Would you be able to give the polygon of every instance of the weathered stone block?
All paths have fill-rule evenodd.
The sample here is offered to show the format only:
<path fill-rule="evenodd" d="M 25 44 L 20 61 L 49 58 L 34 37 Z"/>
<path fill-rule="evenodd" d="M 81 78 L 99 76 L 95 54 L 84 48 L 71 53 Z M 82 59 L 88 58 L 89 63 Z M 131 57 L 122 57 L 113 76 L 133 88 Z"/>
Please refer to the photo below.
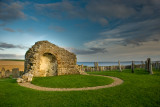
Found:
<path fill-rule="evenodd" d="M 17 82 L 19 83 L 23 83 L 24 82 L 22 78 L 17 78 Z"/>
<path fill-rule="evenodd" d="M 31 82 L 33 77 L 33 75 L 29 73 L 27 73 L 22 76 L 23 81 L 27 82 Z"/>

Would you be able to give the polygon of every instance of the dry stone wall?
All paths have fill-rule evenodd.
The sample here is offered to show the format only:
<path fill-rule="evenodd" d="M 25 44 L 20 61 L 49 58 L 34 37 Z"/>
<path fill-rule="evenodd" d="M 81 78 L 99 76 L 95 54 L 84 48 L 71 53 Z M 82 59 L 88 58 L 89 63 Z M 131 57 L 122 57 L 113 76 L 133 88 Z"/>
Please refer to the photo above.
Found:
<path fill-rule="evenodd" d="M 26 53 L 25 58 L 25 68 L 24 72 L 27 73 L 33 74 L 34 77 L 40 77 L 51 76 L 60 75 L 75 74 L 79 74 L 81 73 L 81 69 L 80 71 L 79 68 L 77 64 L 77 60 L 76 55 L 68 51 L 63 48 L 61 48 L 47 41 L 38 41 L 40 42 L 36 42 Z"/>

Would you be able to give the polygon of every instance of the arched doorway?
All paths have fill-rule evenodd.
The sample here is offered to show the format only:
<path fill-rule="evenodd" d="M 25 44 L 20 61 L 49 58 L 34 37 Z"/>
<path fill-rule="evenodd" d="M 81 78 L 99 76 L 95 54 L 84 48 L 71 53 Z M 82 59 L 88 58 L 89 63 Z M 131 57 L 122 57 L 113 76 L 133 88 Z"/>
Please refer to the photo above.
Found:
<path fill-rule="evenodd" d="M 41 56 L 40 61 L 40 71 L 41 75 L 46 76 L 53 76 L 57 75 L 57 60 L 55 56 L 50 53 L 45 53 Z"/>

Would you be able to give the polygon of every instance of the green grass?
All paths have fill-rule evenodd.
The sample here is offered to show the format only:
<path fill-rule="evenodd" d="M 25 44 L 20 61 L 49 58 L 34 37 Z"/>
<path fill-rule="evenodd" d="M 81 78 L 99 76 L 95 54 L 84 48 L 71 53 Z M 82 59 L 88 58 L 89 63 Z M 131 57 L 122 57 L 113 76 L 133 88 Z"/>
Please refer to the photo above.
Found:
<path fill-rule="evenodd" d="M 133 74 L 132 75 L 131 70 L 125 70 L 122 72 L 115 71 L 97 72 L 89 72 L 93 74 L 104 75 L 108 75 L 118 77 L 124 80 L 124 84 L 114 87 L 96 90 L 84 91 L 58 92 L 46 92 L 34 90 L 19 86 L 16 82 L 16 80 L 10 79 L 0 79 L 0 107 L 9 107 L 7 106 L 16 107 L 22 106 L 25 107 L 33 107 L 37 106 L 42 107 L 74 107 L 108 107 L 106 106 L 113 107 L 160 107 L 160 75 L 158 74 L 150 75 L 146 72 L 142 70 L 138 70 Z"/>
<path fill-rule="evenodd" d="M 114 80 L 110 78 L 102 77 L 87 75 L 64 75 L 66 76 L 61 76 L 45 77 L 35 77 L 32 82 L 32 84 L 34 84 L 40 86 L 46 87 L 59 88 L 74 88 L 89 87 L 100 86 L 109 84 L 113 82 Z"/>

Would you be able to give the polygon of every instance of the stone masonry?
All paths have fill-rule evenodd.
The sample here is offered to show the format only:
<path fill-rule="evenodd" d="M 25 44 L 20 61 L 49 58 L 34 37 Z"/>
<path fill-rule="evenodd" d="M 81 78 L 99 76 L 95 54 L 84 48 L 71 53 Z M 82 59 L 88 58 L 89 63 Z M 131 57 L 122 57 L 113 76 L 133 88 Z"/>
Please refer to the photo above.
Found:
<path fill-rule="evenodd" d="M 40 41 L 38 42 L 37 42 L 26 52 L 25 57 L 25 68 L 24 73 L 29 73 L 33 75 L 35 77 L 41 77 L 52 76 L 59 75 L 76 74 L 81 74 L 81 73 L 77 64 L 77 60 L 76 55 L 68 51 L 63 48 L 61 48 L 47 41 Z"/>

